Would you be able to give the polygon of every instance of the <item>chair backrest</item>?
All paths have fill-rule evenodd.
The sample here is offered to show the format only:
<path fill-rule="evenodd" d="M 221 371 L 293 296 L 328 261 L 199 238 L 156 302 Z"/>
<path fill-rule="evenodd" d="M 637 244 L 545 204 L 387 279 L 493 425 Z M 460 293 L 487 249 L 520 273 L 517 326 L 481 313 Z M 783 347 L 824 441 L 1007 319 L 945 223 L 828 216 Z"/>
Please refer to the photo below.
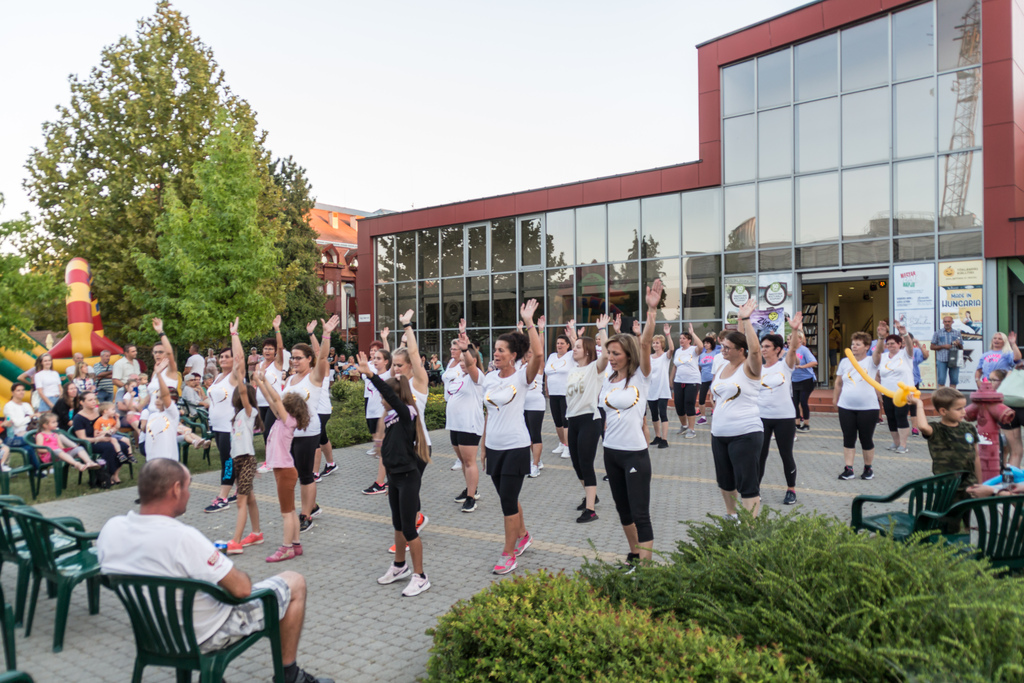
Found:
<path fill-rule="evenodd" d="M 5 520 L 12 516 L 21 530 L 32 559 L 35 569 L 45 575 L 53 575 L 58 574 L 56 564 L 57 554 L 55 550 L 51 536 L 56 527 L 38 511 L 28 506 L 11 506 L 3 508 L 0 512 Z"/>
<path fill-rule="evenodd" d="M 6 561 L 16 561 L 19 557 L 16 547 L 15 525 L 11 522 L 11 516 L 8 512 L 8 508 L 16 506 L 24 506 L 24 500 L 17 496 L 11 496 L 0 496 L 0 558 Z"/>
<path fill-rule="evenodd" d="M 958 488 L 962 480 L 964 472 L 950 472 L 926 478 L 913 482 L 913 486 L 908 493 L 909 500 L 908 507 L 908 513 L 914 517 L 924 511 L 939 512 L 949 509 L 952 505 Z"/>
<path fill-rule="evenodd" d="M 963 501 L 949 509 L 949 517 L 962 513 L 969 513 L 968 520 L 972 527 L 977 529 L 975 546 L 980 554 L 989 559 L 994 567 L 1004 567 L 1012 569 L 1024 569 L 1024 495 L 1016 496 L 999 496 Z"/>

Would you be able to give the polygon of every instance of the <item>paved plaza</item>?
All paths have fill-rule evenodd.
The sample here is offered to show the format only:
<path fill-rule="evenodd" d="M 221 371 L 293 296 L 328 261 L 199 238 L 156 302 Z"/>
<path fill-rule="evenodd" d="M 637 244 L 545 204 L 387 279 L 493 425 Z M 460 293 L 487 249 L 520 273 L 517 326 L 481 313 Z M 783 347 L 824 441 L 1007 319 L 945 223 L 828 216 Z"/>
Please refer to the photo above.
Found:
<path fill-rule="evenodd" d="M 281 525 L 272 475 L 258 477 L 256 484 L 266 542 L 232 559 L 255 580 L 285 569 L 303 572 L 308 583 L 308 608 L 298 663 L 312 672 L 349 683 L 377 681 L 414 681 L 424 675 L 431 639 L 424 632 L 458 600 L 468 598 L 499 578 L 489 571 L 500 555 L 503 536 L 497 497 L 488 479 L 481 486 L 482 498 L 473 514 L 463 514 L 454 499 L 464 486 L 463 473 L 450 471 L 454 456 L 445 431 L 433 432 L 434 462 L 425 473 L 421 498 L 429 523 L 422 535 L 431 590 L 415 598 L 400 597 L 404 582 L 382 587 L 375 582 L 391 561 L 392 528 L 386 495 L 368 496 L 359 493 L 375 476 L 376 460 L 366 455 L 366 445 L 334 451 L 340 468 L 320 485 L 317 499 L 325 512 L 302 537 L 305 555 L 277 566 L 264 562 L 280 540 Z M 624 557 L 627 549 L 607 484 L 599 481 L 598 522 L 576 524 L 582 492 L 568 460 L 549 453 L 557 443 L 550 418 L 545 425 L 545 468 L 538 479 L 527 479 L 521 496 L 527 526 L 535 539 L 512 576 L 541 568 L 572 571 L 596 548 L 605 558 Z M 41 682 L 118 681 L 130 679 L 135 645 L 125 611 L 111 591 L 102 590 L 100 615 L 88 616 L 84 585 L 74 592 L 63 653 L 51 653 L 54 604 L 42 594 L 31 639 L 17 629 L 18 666 Z M 798 498 L 803 511 L 814 510 L 849 520 L 850 499 L 861 493 L 882 494 L 907 481 L 930 474 L 930 461 L 924 439 L 911 437 L 910 452 L 899 457 L 884 450 L 889 436 L 883 425 L 876 432 L 875 480 L 837 481 L 842 466 L 841 435 L 835 415 L 815 415 L 811 433 L 800 433 L 794 450 L 798 466 Z M 697 439 L 683 440 L 674 427 L 669 449 L 653 450 L 652 511 L 656 549 L 669 549 L 685 535 L 681 521 L 725 511 L 715 483 L 708 426 L 698 428 Z M 39 505 L 45 515 L 73 515 L 82 519 L 87 530 L 99 530 L 106 519 L 132 509 L 137 489 L 129 488 Z M 194 478 L 189 512 L 181 519 L 216 540 L 230 538 L 234 525 L 234 510 L 205 515 L 202 510 L 217 490 L 216 472 Z M 227 670 L 226 681 L 270 681 L 269 646 L 261 644 Z M 785 488 L 780 457 L 773 449 L 762 491 L 766 504 L 779 509 Z M 147 668 L 144 681 L 174 681 L 171 669 Z M 1 575 L 7 598 L 13 604 L 15 571 L 10 566 Z"/>

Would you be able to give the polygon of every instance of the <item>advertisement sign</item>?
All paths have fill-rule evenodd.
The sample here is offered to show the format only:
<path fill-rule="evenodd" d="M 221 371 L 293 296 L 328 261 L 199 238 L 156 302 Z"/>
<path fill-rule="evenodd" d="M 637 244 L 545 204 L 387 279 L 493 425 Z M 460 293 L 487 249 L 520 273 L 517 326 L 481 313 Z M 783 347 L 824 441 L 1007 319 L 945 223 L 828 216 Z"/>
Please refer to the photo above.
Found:
<path fill-rule="evenodd" d="M 786 320 L 787 316 L 785 310 L 780 307 L 755 310 L 751 315 L 750 322 L 753 326 L 760 340 L 763 340 L 768 334 L 782 334 L 785 338 Z"/>
<path fill-rule="evenodd" d="M 953 317 L 953 328 L 959 330 L 963 338 L 964 349 L 961 358 L 958 389 L 972 391 L 977 389 L 974 374 L 983 351 L 983 274 L 984 262 L 980 260 L 940 262 L 938 275 L 939 295 L 939 325 L 943 316 L 949 315 Z"/>
<path fill-rule="evenodd" d="M 894 266 L 894 273 L 892 281 L 892 288 L 894 303 L 894 319 L 907 327 L 908 331 L 918 339 L 928 340 L 936 329 L 935 308 L 936 296 L 935 273 L 935 264 L 902 265 Z"/>
<path fill-rule="evenodd" d="M 724 303 L 725 329 L 732 330 L 737 329 L 739 308 L 751 298 L 756 295 L 756 279 L 752 276 L 741 276 L 737 277 L 725 277 L 725 299 Z"/>

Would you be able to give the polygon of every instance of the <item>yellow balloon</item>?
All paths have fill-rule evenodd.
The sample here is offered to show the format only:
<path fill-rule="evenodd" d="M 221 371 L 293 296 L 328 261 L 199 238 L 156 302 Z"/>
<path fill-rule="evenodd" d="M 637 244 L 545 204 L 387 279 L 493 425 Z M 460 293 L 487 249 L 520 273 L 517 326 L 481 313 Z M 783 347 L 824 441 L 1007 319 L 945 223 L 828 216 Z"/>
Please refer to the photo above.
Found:
<path fill-rule="evenodd" d="M 893 399 L 893 402 L 896 407 L 901 407 L 905 406 L 911 396 L 920 397 L 920 391 L 915 387 L 909 386 L 902 382 L 898 382 L 899 389 L 895 392 L 886 388 L 869 376 L 859 364 L 851 350 L 847 348 L 844 353 L 859 374 L 872 386 L 882 394 Z"/>

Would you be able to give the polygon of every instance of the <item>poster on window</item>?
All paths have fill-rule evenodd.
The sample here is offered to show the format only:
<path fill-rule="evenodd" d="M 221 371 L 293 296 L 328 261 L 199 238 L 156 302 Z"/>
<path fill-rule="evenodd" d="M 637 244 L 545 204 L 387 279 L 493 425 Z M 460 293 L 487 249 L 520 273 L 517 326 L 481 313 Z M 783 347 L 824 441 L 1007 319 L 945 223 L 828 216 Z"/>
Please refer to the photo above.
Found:
<path fill-rule="evenodd" d="M 983 260 L 940 262 L 938 272 L 939 310 L 939 320 L 948 315 L 953 317 L 953 329 L 960 331 L 963 339 L 963 352 L 961 356 L 958 389 L 973 391 L 977 389 L 974 377 L 978 362 L 983 351 Z"/>
<path fill-rule="evenodd" d="M 892 282 L 892 288 L 894 308 L 894 318 L 896 322 L 905 325 L 910 333 L 919 339 L 930 339 L 935 329 L 935 305 L 936 299 L 935 266 L 932 262 L 927 264 L 903 265 L 895 266 Z"/>
<path fill-rule="evenodd" d="M 756 290 L 757 284 L 754 276 L 741 276 L 737 277 L 725 277 L 725 299 L 724 303 L 725 329 L 730 330 L 736 330 L 738 326 L 738 312 L 740 307 L 753 297 L 757 296 Z"/>

